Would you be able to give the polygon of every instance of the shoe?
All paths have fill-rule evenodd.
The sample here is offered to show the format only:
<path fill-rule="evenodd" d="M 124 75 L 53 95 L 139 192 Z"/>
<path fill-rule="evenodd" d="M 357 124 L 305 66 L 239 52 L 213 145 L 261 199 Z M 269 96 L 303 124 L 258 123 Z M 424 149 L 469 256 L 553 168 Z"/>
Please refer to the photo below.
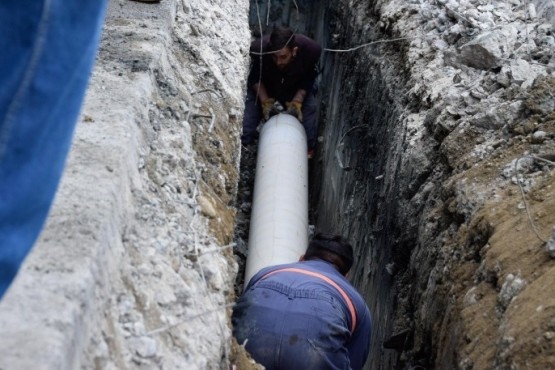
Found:
<path fill-rule="evenodd" d="M 307 157 L 308 159 L 312 159 L 313 158 L 315 154 L 315 150 L 313 149 L 309 149 L 307 153 Z"/>

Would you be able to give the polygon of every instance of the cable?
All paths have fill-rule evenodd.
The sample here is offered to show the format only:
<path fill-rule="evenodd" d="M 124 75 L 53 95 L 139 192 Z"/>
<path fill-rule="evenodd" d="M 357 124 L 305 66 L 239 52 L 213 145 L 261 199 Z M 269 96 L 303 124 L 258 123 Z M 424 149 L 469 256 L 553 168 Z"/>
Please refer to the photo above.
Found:
<path fill-rule="evenodd" d="M 532 61 L 532 57 L 531 56 L 529 42 L 528 25 L 528 21 L 530 18 L 529 9 L 529 5 L 528 0 L 525 0 L 525 10 L 526 18 L 524 22 L 525 28 L 526 42 L 526 46 L 529 59 L 530 63 Z"/>
<path fill-rule="evenodd" d="M 236 305 L 234 303 L 230 303 L 221 305 L 194 315 L 187 316 L 178 322 L 173 324 L 162 327 L 149 331 L 144 335 L 148 336 L 164 332 L 185 323 L 201 317 L 218 311 L 222 309 L 230 308 Z"/>
<path fill-rule="evenodd" d="M 392 39 L 383 39 L 374 41 L 357 46 L 352 48 L 346 49 L 334 49 L 324 48 L 323 51 L 334 52 L 348 52 L 357 50 L 361 48 L 375 44 L 384 43 L 395 42 L 403 40 L 415 39 L 424 37 L 423 35 L 420 35 L 416 36 L 411 36 Z"/>
<path fill-rule="evenodd" d="M 543 242 L 543 243 L 547 243 L 547 240 L 540 236 L 538 231 L 532 219 L 529 208 L 521 182 L 519 178 L 518 165 L 519 160 L 526 158 L 530 158 L 548 163 L 548 164 L 555 165 L 555 162 L 553 162 L 543 158 L 535 156 L 522 156 L 515 161 L 514 170 L 516 174 L 516 180 L 519 187 L 520 191 L 522 197 L 529 222 L 533 231 L 539 240 Z"/>

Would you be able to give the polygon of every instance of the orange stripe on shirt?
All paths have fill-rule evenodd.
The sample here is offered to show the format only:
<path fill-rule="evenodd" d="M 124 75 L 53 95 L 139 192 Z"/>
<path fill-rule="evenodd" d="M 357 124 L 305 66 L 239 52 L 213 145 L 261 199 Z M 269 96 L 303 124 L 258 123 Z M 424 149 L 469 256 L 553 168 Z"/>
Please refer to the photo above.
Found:
<path fill-rule="evenodd" d="M 319 278 L 335 288 L 341 295 L 345 301 L 351 316 L 351 334 L 353 334 L 356 327 L 357 319 L 356 311 L 353 304 L 351 299 L 341 287 L 334 281 L 328 277 L 322 274 L 315 272 L 300 269 L 296 268 L 282 268 L 268 273 L 259 279 L 262 280 L 273 274 L 284 271 L 290 272 L 294 272 L 315 277 Z"/>

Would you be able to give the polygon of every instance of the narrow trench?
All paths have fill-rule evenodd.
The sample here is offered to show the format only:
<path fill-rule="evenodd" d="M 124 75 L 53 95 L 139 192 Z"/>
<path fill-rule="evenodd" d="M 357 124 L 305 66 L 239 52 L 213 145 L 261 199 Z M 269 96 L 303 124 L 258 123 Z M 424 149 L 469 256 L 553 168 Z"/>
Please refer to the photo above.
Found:
<path fill-rule="evenodd" d="M 385 369 L 402 368 L 397 350 L 383 348 L 383 342 L 393 334 L 409 332 L 409 324 L 394 327 L 394 306 L 410 318 L 410 308 L 395 300 L 393 270 L 401 276 L 408 263 L 408 252 L 413 242 L 414 226 L 397 224 L 396 191 L 399 176 L 400 148 L 405 134 L 398 118 L 402 107 L 407 104 L 403 99 L 403 71 L 397 62 L 403 59 L 402 44 L 395 47 L 379 46 L 355 53 L 336 53 L 325 51 L 321 57 L 317 97 L 320 101 L 319 116 L 319 140 L 316 156 L 309 165 L 309 223 L 318 231 L 341 234 L 347 237 L 355 248 L 355 264 L 351 273 L 351 280 L 365 298 L 373 315 L 372 347 L 365 369 Z M 316 40 L 325 48 L 342 49 L 386 36 L 372 33 L 378 27 L 367 27 L 363 30 L 356 29 L 355 15 L 335 4 L 323 5 L 309 1 L 297 1 L 299 14 L 287 0 L 273 1 L 269 13 L 266 4 L 259 4 L 254 0 L 251 2 L 250 23 L 253 36 L 259 35 L 259 13 L 264 35 L 270 32 L 273 25 L 288 26 Z M 240 267 L 236 284 L 237 293 L 241 292 L 247 249 L 249 218 L 256 163 L 256 146 L 242 148 L 241 171 L 237 207 L 238 211 L 235 235 L 237 259 Z M 370 13 L 368 22 L 374 22 Z M 411 338 L 402 337 L 405 342 Z"/>

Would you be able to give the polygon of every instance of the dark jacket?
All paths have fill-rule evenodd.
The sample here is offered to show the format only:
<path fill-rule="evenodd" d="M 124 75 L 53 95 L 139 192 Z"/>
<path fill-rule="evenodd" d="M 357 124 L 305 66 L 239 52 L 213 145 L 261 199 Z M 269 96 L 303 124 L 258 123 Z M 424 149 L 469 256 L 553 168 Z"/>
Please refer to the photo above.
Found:
<path fill-rule="evenodd" d="M 330 263 L 320 260 L 310 260 L 287 265 L 275 266 L 263 269 L 252 278 L 243 294 L 239 299 L 233 313 L 234 335 L 241 344 L 247 339 L 246 348 L 256 361 L 265 366 L 267 370 L 288 369 L 327 370 L 361 369 L 365 362 L 369 352 L 371 325 L 371 318 L 369 310 L 363 299 L 353 286 Z M 282 268 L 302 269 L 309 272 L 323 275 L 337 284 L 350 299 L 356 313 L 353 318 L 347 302 L 338 289 L 320 278 L 294 272 L 284 271 L 273 274 L 267 274 Z M 357 322 L 353 331 L 352 323 Z"/>
<path fill-rule="evenodd" d="M 253 89 L 253 85 L 261 80 L 267 90 L 269 97 L 275 98 L 282 103 L 289 102 L 300 88 L 310 93 L 314 84 L 317 73 L 316 68 L 322 49 L 318 44 L 309 38 L 303 35 L 297 34 L 295 40 L 298 47 L 297 55 L 286 69 L 282 70 L 278 69 L 272 59 L 272 55 L 268 54 L 260 56 L 252 53 L 255 52 L 267 52 L 269 48 L 269 36 L 263 37 L 261 49 L 261 38 L 253 41 L 250 48 L 251 54 L 251 68 L 248 79 L 248 87 Z M 262 56 L 262 74 L 260 71 L 261 66 L 260 59 Z"/>

